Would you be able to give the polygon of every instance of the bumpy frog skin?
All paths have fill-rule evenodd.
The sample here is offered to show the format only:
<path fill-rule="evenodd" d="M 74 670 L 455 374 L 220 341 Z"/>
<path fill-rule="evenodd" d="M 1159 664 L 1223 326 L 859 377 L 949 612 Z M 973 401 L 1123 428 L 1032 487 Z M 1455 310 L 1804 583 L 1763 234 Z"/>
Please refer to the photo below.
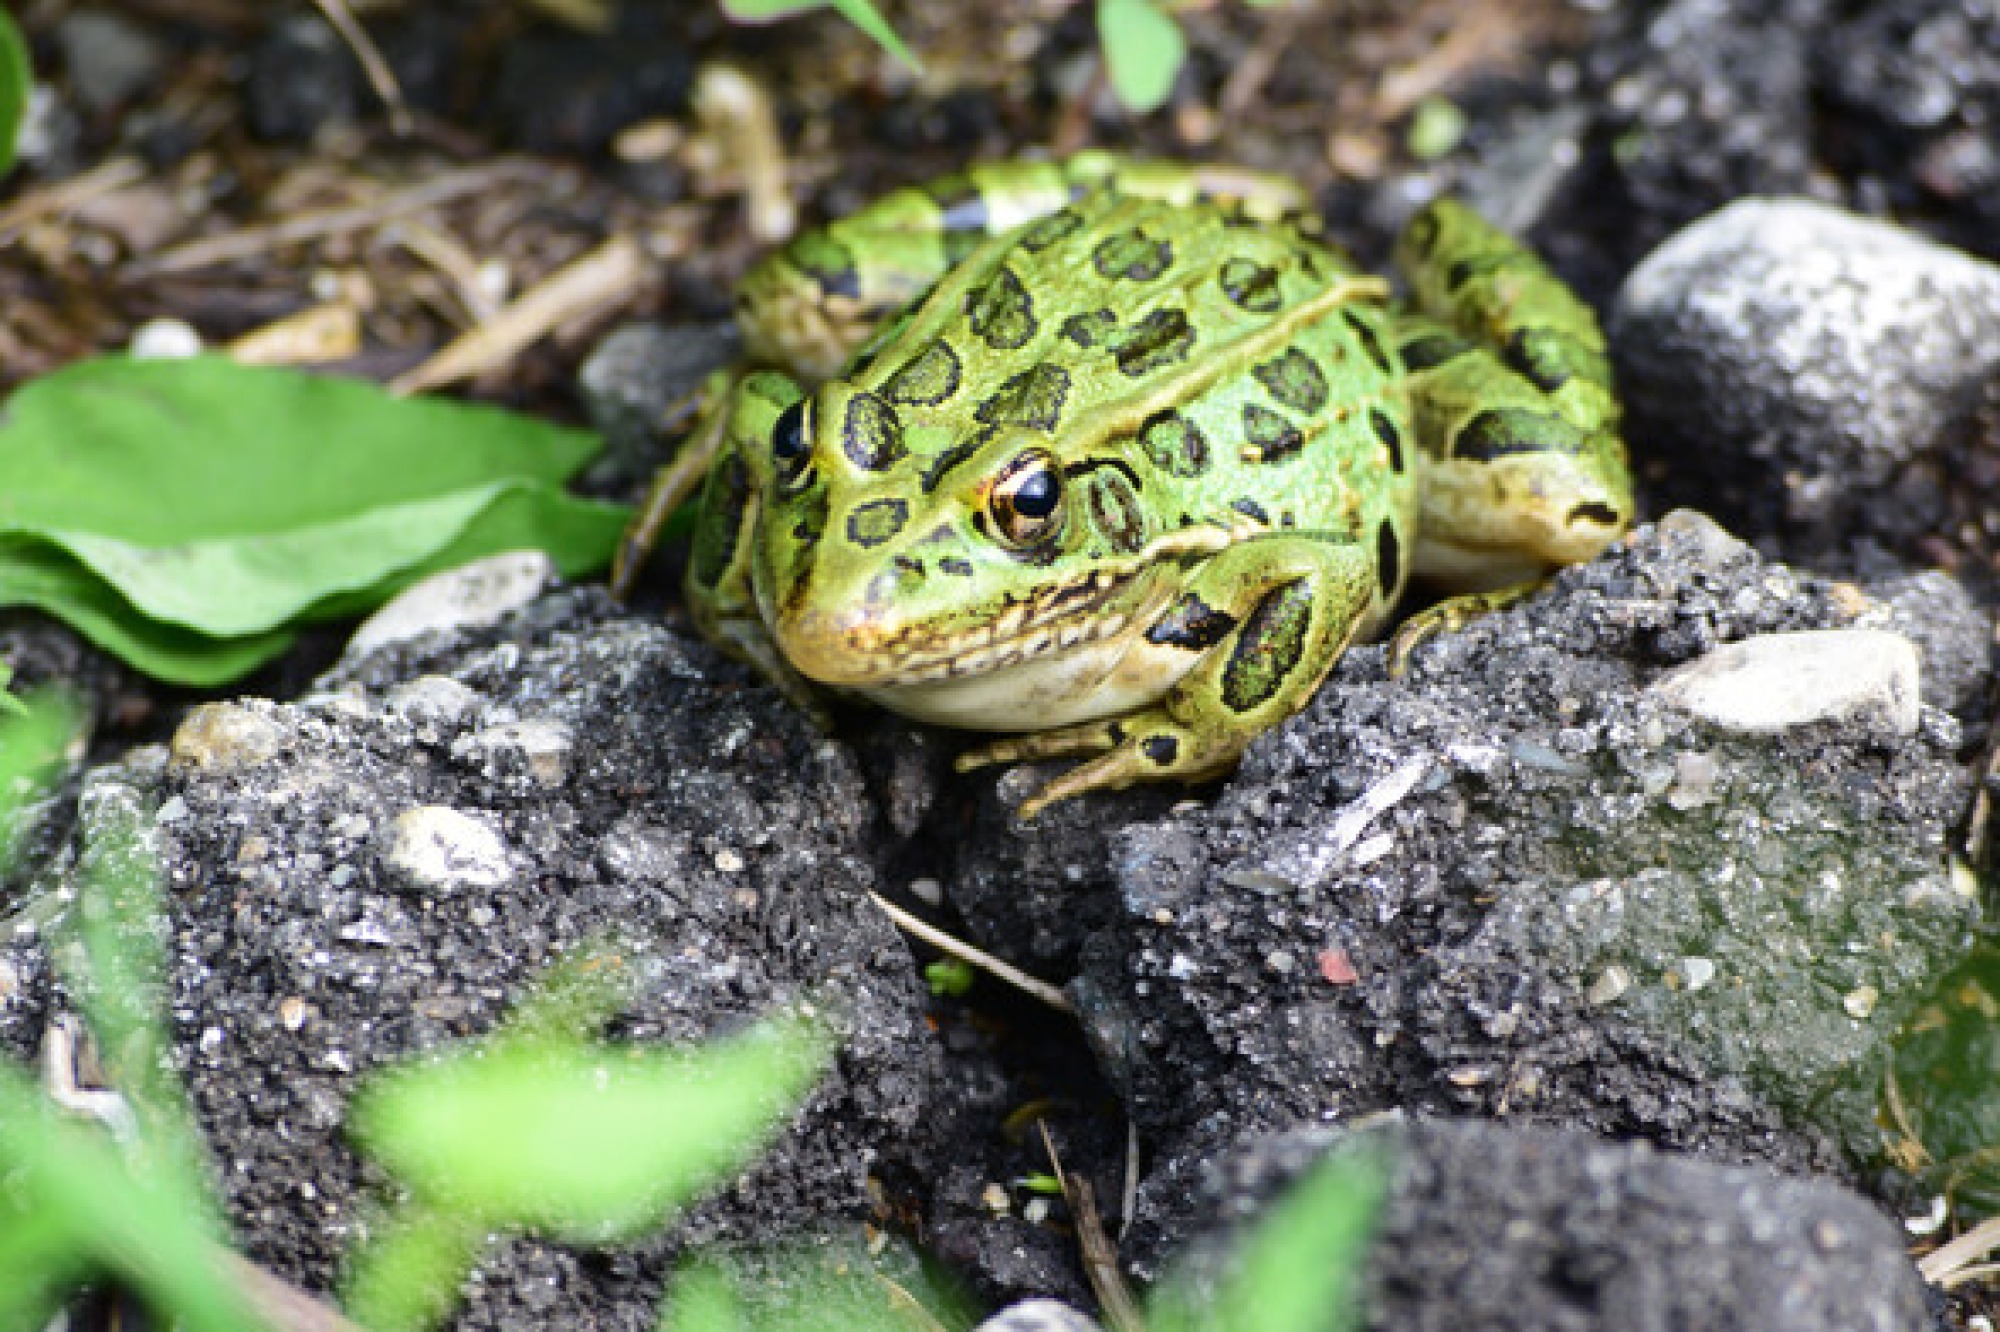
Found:
<path fill-rule="evenodd" d="M 1294 184 L 1250 173 L 1091 156 L 1056 164 L 1002 163 L 890 195 L 853 217 L 802 237 L 745 278 L 739 314 L 757 359 L 824 382 L 809 390 L 785 372 L 741 376 L 680 467 L 707 477 L 688 575 L 688 599 L 702 629 L 803 699 L 814 681 L 930 722 L 1017 734 L 969 754 L 960 765 L 1085 756 L 1021 805 L 1026 817 L 1055 800 L 1157 778 L 1200 779 L 1229 769 L 1253 737 L 1305 705 L 1347 645 L 1381 627 L 1413 571 L 1464 591 L 1507 587 L 1594 555 L 1629 525 L 1633 505 L 1601 335 L 1592 314 L 1528 252 L 1458 205 L 1435 203 L 1409 223 L 1396 257 L 1411 289 L 1407 306 L 1316 236 Z"/>

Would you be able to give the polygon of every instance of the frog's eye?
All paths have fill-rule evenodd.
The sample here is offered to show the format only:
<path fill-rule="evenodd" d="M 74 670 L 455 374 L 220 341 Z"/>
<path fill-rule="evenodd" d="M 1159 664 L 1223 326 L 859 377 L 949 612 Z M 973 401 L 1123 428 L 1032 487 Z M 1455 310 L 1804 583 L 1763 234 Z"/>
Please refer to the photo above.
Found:
<path fill-rule="evenodd" d="M 810 437 L 807 419 L 807 398 L 801 398 L 783 411 L 772 426 L 771 447 L 776 479 L 781 489 L 794 489 L 807 472 L 811 458 Z"/>
<path fill-rule="evenodd" d="M 997 477 L 991 490 L 990 505 L 997 530 L 1011 544 L 1024 547 L 1036 544 L 1060 529 L 1062 514 L 1061 476 L 1052 458 L 1042 452 L 1028 452 L 1013 460 Z"/>

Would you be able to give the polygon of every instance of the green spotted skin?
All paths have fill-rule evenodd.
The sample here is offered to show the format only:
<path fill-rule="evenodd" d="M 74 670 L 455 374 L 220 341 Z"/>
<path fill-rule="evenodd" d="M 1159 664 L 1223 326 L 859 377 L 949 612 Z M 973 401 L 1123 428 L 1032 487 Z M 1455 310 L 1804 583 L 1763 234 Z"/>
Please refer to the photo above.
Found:
<path fill-rule="evenodd" d="M 1023 816 L 1082 791 L 1226 771 L 1253 737 L 1304 705 L 1347 645 L 1384 624 L 1413 571 L 1466 590 L 1504 586 L 1594 554 L 1629 525 L 1632 503 L 1601 338 L 1591 314 L 1526 251 L 1455 204 L 1436 204 L 1413 220 L 1399 249 L 1409 305 L 1318 238 L 1296 187 L 1276 178 L 1090 155 L 1059 164 L 1003 163 L 890 195 L 854 217 L 796 241 L 745 279 L 743 316 L 750 345 L 794 375 L 763 370 L 738 379 L 716 430 L 688 579 L 689 602 L 704 630 L 804 700 L 829 685 L 928 721 L 1015 734 L 971 754 L 961 764 L 1082 757 L 1022 805 Z"/>

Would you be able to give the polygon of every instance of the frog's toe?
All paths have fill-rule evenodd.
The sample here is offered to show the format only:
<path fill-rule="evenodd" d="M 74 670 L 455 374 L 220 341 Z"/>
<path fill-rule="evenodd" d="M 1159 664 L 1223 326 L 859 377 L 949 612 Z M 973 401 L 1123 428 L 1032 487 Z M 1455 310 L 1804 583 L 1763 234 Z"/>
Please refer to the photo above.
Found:
<path fill-rule="evenodd" d="M 966 772 L 987 766 L 1102 754 L 1120 744 L 1124 737 L 1123 729 L 1116 722 L 1094 721 L 1047 731 L 1004 737 L 961 753 L 954 764 L 957 771 Z"/>

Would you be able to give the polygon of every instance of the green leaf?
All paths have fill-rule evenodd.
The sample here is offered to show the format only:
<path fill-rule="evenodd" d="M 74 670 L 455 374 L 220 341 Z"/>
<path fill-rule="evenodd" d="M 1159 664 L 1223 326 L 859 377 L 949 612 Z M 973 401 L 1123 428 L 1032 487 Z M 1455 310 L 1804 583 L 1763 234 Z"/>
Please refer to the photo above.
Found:
<path fill-rule="evenodd" d="M 142 669 L 185 683 L 215 684 L 282 650 L 295 620 L 371 606 L 427 573 L 501 550 L 540 547 L 571 577 L 602 567 L 625 521 L 623 509 L 570 496 L 560 486 L 598 447 L 594 436 L 493 409 L 438 399 L 399 399 L 366 382 L 236 365 L 221 358 L 158 362 L 110 358 L 77 364 L 22 387 L 0 415 L 0 604 L 38 605 Z"/>
<path fill-rule="evenodd" d="M 4 6 L 0 6 L 0 179 L 11 171 L 15 161 L 20 130 L 24 120 L 32 85 L 32 72 L 26 43 Z"/>
<path fill-rule="evenodd" d="M 61 619 L 97 646 L 155 678 L 196 687 L 213 687 L 237 678 L 283 653 L 296 636 L 288 630 L 222 640 L 147 619 L 75 559 L 45 542 L 0 539 L 0 605 L 35 607 Z"/>
<path fill-rule="evenodd" d="M 1149 0 L 1097 0 L 1097 23 L 1111 84 L 1124 107 L 1142 114 L 1156 110 L 1166 102 L 1186 55 L 1186 39 L 1176 21 Z"/>
<path fill-rule="evenodd" d="M 74 699 L 58 690 L 42 690 L 15 704 L 0 720 L 0 873 L 12 869 L 16 841 L 23 830 L 24 810 L 40 797 L 82 728 L 82 708 Z"/>
<path fill-rule="evenodd" d="M 433 1206 L 406 1205 L 391 1219 L 369 1225 L 364 1242 L 352 1258 L 343 1288 L 342 1307 L 352 1318 L 376 1332 L 403 1332 L 430 1327 L 443 1321 L 456 1304 L 464 1277 L 476 1262 L 489 1237 L 477 1220 Z"/>
<path fill-rule="evenodd" d="M 170 1313 L 186 1326 L 223 1331 L 259 1327 L 239 1300 L 218 1259 L 224 1251 L 220 1237 L 206 1224 L 207 1200 L 182 1188 L 179 1172 L 138 1174 L 128 1167 L 103 1132 L 62 1116 L 21 1071 L 0 1062 L 0 1174 L 9 1184 L 0 1201 L 0 1235 L 32 1234 L 32 1239 L 0 1251 L 0 1279 L 12 1279 L 11 1265 L 35 1260 L 49 1263 L 58 1271 L 100 1269 L 116 1274 L 156 1309 Z"/>
<path fill-rule="evenodd" d="M 366 1148 L 417 1196 L 498 1226 L 528 1226 L 582 1243 L 637 1235 L 744 1162 L 813 1084 L 828 1053 L 825 1037 L 799 1023 L 767 1024 L 748 1035 L 689 1054 L 542 1038 L 491 1041 L 428 1065 L 389 1072 L 362 1089 L 350 1119 Z"/>
<path fill-rule="evenodd" d="M 1146 1312 L 1150 1332 L 1324 1332 L 1354 1325 L 1353 1304 L 1357 1281 L 1388 1185 L 1385 1164 L 1367 1150 L 1348 1148 L 1331 1153 L 1267 1210 L 1237 1247 L 1231 1272 L 1205 1297 L 1197 1296 L 1185 1281 L 1173 1276 L 1156 1289 Z"/>
<path fill-rule="evenodd" d="M 870 0 L 721 0 L 721 7 L 725 15 L 735 21 L 745 23 L 767 23 L 827 8 L 834 9 L 912 71 L 921 74 L 921 64 Z"/>

